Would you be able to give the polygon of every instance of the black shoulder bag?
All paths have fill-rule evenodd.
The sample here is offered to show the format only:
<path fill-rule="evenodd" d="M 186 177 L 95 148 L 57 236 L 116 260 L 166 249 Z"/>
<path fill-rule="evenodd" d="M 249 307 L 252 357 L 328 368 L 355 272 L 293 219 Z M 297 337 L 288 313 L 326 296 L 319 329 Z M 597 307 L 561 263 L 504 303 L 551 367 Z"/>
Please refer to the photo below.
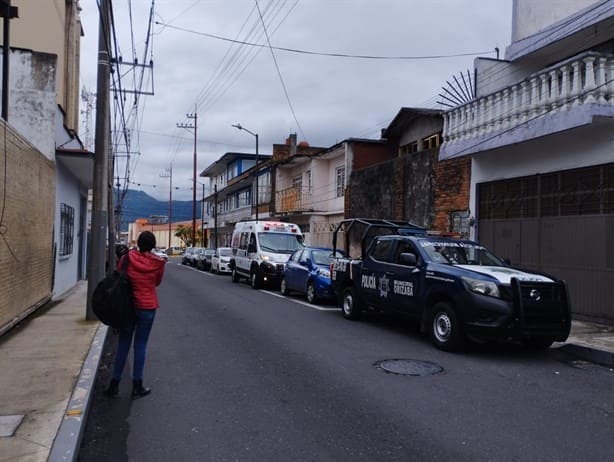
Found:
<path fill-rule="evenodd" d="M 129 261 L 129 255 L 125 254 L 120 271 L 115 270 L 100 281 L 96 287 L 92 295 L 92 308 L 95 315 L 106 325 L 118 329 L 132 325 L 135 319 L 135 310 L 133 300 L 131 284 L 127 276 L 127 269 Z"/>

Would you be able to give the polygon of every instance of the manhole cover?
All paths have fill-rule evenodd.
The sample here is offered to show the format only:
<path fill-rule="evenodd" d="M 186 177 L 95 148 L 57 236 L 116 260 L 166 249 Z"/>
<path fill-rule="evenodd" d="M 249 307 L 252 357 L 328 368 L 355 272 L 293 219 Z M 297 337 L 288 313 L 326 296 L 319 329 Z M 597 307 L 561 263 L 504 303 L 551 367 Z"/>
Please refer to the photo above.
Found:
<path fill-rule="evenodd" d="M 380 368 L 387 372 L 402 375 L 419 376 L 423 376 L 437 374 L 442 372 L 443 368 L 439 365 L 433 362 L 408 359 L 390 359 L 377 362 L 376 367 Z"/>

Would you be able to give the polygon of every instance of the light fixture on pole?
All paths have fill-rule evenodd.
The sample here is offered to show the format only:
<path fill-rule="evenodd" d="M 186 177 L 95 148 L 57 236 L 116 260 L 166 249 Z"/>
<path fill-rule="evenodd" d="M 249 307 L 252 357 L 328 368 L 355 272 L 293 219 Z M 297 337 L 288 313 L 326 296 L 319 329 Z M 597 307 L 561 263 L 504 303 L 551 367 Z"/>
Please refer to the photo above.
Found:
<path fill-rule="evenodd" d="M 256 143 L 256 161 L 255 159 L 256 167 L 256 183 L 255 188 L 256 192 L 255 196 L 255 200 L 256 222 L 259 218 L 259 212 L 258 208 L 259 202 L 258 198 L 259 194 L 259 186 L 258 181 L 259 177 L 259 173 L 257 168 L 259 159 L 259 135 L 245 128 L 239 124 L 231 125 L 239 130 L 242 130 L 250 134 L 255 137 Z"/>

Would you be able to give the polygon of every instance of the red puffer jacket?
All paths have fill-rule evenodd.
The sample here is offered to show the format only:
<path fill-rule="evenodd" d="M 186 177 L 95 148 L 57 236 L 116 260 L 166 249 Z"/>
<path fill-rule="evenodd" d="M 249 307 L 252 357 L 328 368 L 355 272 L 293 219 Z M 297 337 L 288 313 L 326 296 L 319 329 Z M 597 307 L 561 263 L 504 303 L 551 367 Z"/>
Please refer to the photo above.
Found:
<path fill-rule="evenodd" d="M 127 273 L 132 285 L 135 307 L 142 309 L 157 309 L 159 305 L 156 288 L 161 283 L 164 273 L 165 261 L 161 258 L 149 252 L 141 252 L 136 249 L 131 249 L 127 255 L 122 256 L 118 263 L 117 268 L 119 270 L 124 258 L 129 257 L 129 260 Z"/>

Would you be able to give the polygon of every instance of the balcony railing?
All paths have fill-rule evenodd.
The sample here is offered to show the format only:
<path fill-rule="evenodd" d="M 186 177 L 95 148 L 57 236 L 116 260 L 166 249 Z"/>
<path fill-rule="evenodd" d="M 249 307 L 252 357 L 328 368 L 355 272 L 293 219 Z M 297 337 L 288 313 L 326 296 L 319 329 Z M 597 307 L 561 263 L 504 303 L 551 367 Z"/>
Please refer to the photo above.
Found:
<path fill-rule="evenodd" d="M 456 143 L 467 146 L 468 142 L 494 136 L 547 115 L 561 113 L 580 106 L 592 104 L 605 106 L 610 109 L 614 108 L 614 56 L 610 54 L 591 52 L 585 52 L 531 75 L 520 82 L 453 109 L 444 114 L 443 144 L 442 149 L 443 158 L 459 154 L 451 146 Z M 468 149 L 464 148 L 466 154 L 470 153 Z M 447 155 L 443 151 L 449 151 Z"/>
<path fill-rule="evenodd" d="M 301 188 L 291 187 L 276 192 L 276 210 L 278 213 L 299 212 L 312 211 L 312 196 L 309 188 Z"/>

